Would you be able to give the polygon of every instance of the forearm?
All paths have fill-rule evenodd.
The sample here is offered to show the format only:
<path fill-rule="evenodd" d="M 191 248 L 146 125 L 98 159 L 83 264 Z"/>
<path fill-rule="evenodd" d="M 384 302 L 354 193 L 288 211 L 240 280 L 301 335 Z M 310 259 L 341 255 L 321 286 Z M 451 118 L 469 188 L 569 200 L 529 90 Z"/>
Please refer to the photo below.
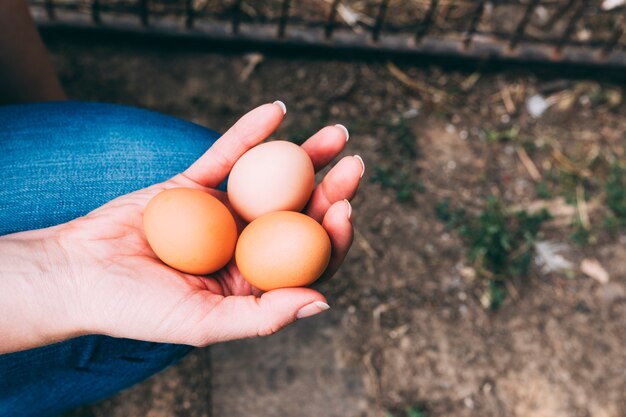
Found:
<path fill-rule="evenodd" d="M 44 229 L 0 237 L 0 354 L 33 348 L 73 337 L 82 334 L 77 323 L 78 317 L 71 302 L 72 296 L 67 280 L 71 280 L 59 245 L 55 243 L 54 229 Z"/>
<path fill-rule="evenodd" d="M 66 97 L 55 73 L 54 69 L 28 10 L 25 0 L 0 0 L 0 104 L 57 100 L 62 100 Z"/>

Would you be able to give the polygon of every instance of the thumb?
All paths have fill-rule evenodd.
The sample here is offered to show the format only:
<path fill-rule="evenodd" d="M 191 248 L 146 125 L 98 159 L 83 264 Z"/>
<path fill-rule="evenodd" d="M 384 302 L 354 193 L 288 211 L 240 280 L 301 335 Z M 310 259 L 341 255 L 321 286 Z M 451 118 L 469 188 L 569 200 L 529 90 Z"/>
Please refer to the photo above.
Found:
<path fill-rule="evenodd" d="M 265 293 L 259 297 L 251 296 L 229 296 L 224 298 L 212 308 L 205 320 L 207 333 L 203 345 L 236 339 L 270 335 L 275 333 L 296 320 L 318 314 L 330 308 L 323 295 L 314 290 L 306 288 L 286 288 L 273 290 Z"/>

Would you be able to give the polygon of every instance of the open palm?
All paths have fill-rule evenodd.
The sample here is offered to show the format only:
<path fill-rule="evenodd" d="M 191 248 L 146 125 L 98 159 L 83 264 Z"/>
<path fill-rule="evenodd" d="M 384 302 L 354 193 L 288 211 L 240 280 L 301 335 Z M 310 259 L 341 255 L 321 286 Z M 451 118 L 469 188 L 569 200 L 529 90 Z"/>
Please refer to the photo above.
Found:
<path fill-rule="evenodd" d="M 143 230 L 143 211 L 150 199 L 163 190 L 178 187 L 196 188 L 211 193 L 230 208 L 226 194 L 215 188 L 225 179 L 236 160 L 245 152 L 269 136 L 282 121 L 283 113 L 278 105 L 268 104 L 259 107 L 245 115 L 214 144 L 203 156 L 184 172 L 165 182 L 119 197 L 83 217 L 62 225 L 61 244 L 67 257 L 73 290 L 81 301 L 77 307 L 83 322 L 82 327 L 92 332 L 149 341 L 180 343 L 200 346 L 238 338 L 271 334 L 298 318 L 318 313 L 326 307 L 324 297 L 315 290 L 307 288 L 278 289 L 264 293 L 249 285 L 241 276 L 234 261 L 210 276 L 198 276 L 179 272 L 163 264 L 148 246 Z M 350 199 L 356 191 L 363 168 L 362 163 L 358 157 L 345 157 L 330 171 L 314 191 L 305 212 L 323 225 L 331 238 L 333 253 L 325 277 L 332 275 L 345 257 L 352 240 L 351 209 L 345 199 Z M 317 171 L 328 164 L 344 147 L 347 138 L 341 128 L 325 127 L 303 144 Z M 246 224 L 231 209 L 240 229 Z"/>

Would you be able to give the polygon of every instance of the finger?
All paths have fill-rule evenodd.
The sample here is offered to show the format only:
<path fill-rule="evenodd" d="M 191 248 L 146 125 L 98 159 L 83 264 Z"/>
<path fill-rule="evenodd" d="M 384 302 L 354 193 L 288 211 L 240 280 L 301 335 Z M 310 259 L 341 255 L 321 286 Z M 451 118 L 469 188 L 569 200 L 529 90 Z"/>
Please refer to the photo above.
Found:
<path fill-rule="evenodd" d="M 182 174 L 199 184 L 206 187 L 215 187 L 224 180 L 239 157 L 249 149 L 266 139 L 278 128 L 284 117 L 284 104 L 276 102 L 257 107 L 243 116 L 223 135 L 195 162 Z"/>
<path fill-rule="evenodd" d="M 258 297 L 252 295 L 246 296 L 232 296 L 224 298 L 212 308 L 203 321 L 206 337 L 197 344 L 203 345 L 236 339 L 269 335 L 278 331 L 298 319 L 308 317 L 323 312 L 329 308 L 325 298 L 317 291 L 306 288 L 288 288 L 269 291 Z"/>
<path fill-rule="evenodd" d="M 344 148 L 349 137 L 348 131 L 343 125 L 339 125 L 325 127 L 312 136 L 300 146 L 306 151 L 313 163 L 316 172 L 320 170 L 334 159 Z"/>
<path fill-rule="evenodd" d="M 333 276 L 339 268 L 344 260 L 349 250 L 353 240 L 353 230 L 351 221 L 352 213 L 352 208 L 349 201 L 345 200 L 334 203 L 328 210 L 323 219 L 322 225 L 326 230 L 331 240 L 332 252 L 328 267 L 321 278 L 316 283 L 322 282 Z"/>
<path fill-rule="evenodd" d="M 364 165 L 362 159 L 358 156 L 351 156 L 342 158 L 327 174 L 319 185 L 314 190 L 310 200 L 306 209 L 306 214 L 318 221 L 321 222 L 330 206 L 334 203 L 345 199 L 350 200 L 354 195 L 358 188 L 360 180 L 364 172 Z"/>

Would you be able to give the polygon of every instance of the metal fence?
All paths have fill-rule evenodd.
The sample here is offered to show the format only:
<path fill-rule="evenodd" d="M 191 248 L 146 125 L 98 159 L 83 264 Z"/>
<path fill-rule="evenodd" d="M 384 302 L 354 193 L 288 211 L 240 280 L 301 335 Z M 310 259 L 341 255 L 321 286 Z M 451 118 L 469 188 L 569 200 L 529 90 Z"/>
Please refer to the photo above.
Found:
<path fill-rule="evenodd" d="M 264 0 L 260 1 L 224 0 L 30 0 L 32 11 L 39 25 L 46 28 L 67 28 L 210 40 L 245 42 L 264 45 L 326 48 L 337 50 L 434 55 L 482 59 L 489 58 L 527 62 L 553 62 L 626 68 L 626 10 L 623 0 L 406 0 Z"/>

